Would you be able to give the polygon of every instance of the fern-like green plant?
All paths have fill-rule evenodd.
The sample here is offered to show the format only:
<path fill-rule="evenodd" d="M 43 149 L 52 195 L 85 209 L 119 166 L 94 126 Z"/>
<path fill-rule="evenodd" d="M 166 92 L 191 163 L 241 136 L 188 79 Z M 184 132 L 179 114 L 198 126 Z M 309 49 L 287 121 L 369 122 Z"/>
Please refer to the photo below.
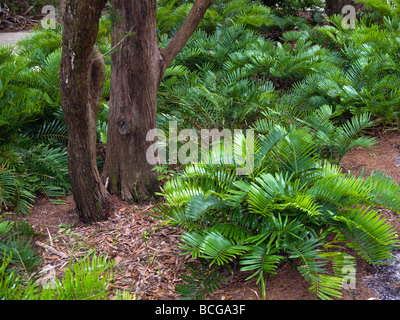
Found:
<path fill-rule="evenodd" d="M 400 17 L 400 2 L 397 0 L 356 0 L 357 3 L 363 3 L 367 8 L 376 12 L 381 16 L 394 17 Z"/>
<path fill-rule="evenodd" d="M 40 294 L 40 300 L 99 300 L 104 299 L 109 293 L 109 285 L 112 278 L 112 262 L 105 256 L 100 256 L 92 255 L 71 264 L 65 271 L 65 275 L 61 280 L 55 279 L 55 288 L 51 288 L 43 289 Z"/>
<path fill-rule="evenodd" d="M 311 130 L 318 154 L 321 159 L 326 159 L 339 162 L 348 151 L 354 147 L 362 147 L 367 149 L 373 147 L 376 143 L 375 138 L 363 135 L 364 132 L 375 125 L 375 122 L 371 120 L 371 115 L 367 113 L 352 117 L 343 123 L 340 123 L 339 115 L 334 113 L 332 107 L 325 105 L 312 112 L 308 112 L 303 109 L 290 107 L 285 105 L 278 105 L 274 108 L 270 108 L 263 112 L 265 118 L 257 120 L 253 126 L 256 131 L 260 133 L 269 133 L 278 123 L 288 130 L 295 127 L 306 127 Z"/>
<path fill-rule="evenodd" d="M 227 1 L 221 0 L 216 0 L 212 6 L 207 11 L 199 26 L 199 28 L 209 33 L 213 33 L 219 26 L 227 23 L 236 24 L 240 24 L 250 29 L 255 29 L 267 25 L 276 24 L 275 16 L 270 8 L 253 1 L 245 0 L 231 0 Z M 193 6 L 193 2 L 176 0 L 171 1 L 161 0 L 157 0 L 157 28 L 159 35 L 168 34 L 173 34 L 182 24 Z"/>
<path fill-rule="evenodd" d="M 7 269 L 10 263 L 12 258 L 12 254 L 8 255 L 4 252 L 2 259 L 0 261 L 0 300 L 33 300 L 36 291 L 34 286 L 31 281 L 27 284 L 24 278 L 21 276 L 16 275 L 15 270 L 8 271 Z"/>
<path fill-rule="evenodd" d="M 41 287 L 37 285 L 36 279 L 28 279 L 22 275 L 16 274 L 15 270 L 8 268 L 12 260 L 12 254 L 8 255 L 4 254 L 0 264 L 0 299 L 3 300 L 107 300 L 112 292 L 110 288 L 110 283 L 113 278 L 113 263 L 105 256 L 92 255 L 73 263 L 65 268 L 65 276 L 61 279 L 55 278 L 54 282 L 51 286 Z M 116 300 L 136 300 L 130 293 L 124 290 L 122 293 L 117 290 Z"/>
<path fill-rule="evenodd" d="M 28 37 L 22 40 L 10 52 L 10 47 L 5 46 L 0 49 L 0 159 L 1 162 L 0 177 L 1 190 L 0 195 L 0 210 L 12 210 L 18 213 L 28 214 L 38 194 L 44 194 L 50 197 L 57 197 L 64 196 L 69 190 L 66 153 L 67 130 L 62 116 L 59 92 L 59 73 L 61 54 L 61 30 L 58 26 L 57 30 L 37 30 Z"/>
<path fill-rule="evenodd" d="M 5 268 L 10 265 L 13 266 L 12 273 L 7 276 L 9 281 L 17 281 L 15 277 L 19 278 L 18 282 L 25 278 L 25 283 L 33 283 L 39 278 L 38 269 L 42 261 L 42 259 L 32 243 L 33 236 L 41 236 L 41 234 L 36 233 L 32 227 L 27 223 L 23 221 L 12 222 L 10 221 L 4 221 L 0 223 L 0 251 L 2 254 L 0 257 L 0 263 L 2 263 Z M 3 272 L 8 271 L 4 268 Z"/>
<path fill-rule="evenodd" d="M 362 15 L 355 29 L 347 29 L 342 26 L 342 16 L 333 16 L 331 19 L 332 25 L 313 28 L 313 32 L 302 33 L 306 39 L 319 44 L 330 50 L 338 57 L 337 64 L 333 64 L 322 72 L 311 73 L 307 77 L 293 85 L 292 90 L 283 100 L 290 101 L 293 105 L 317 108 L 326 104 L 333 106 L 335 111 L 345 111 L 357 115 L 368 112 L 385 123 L 391 122 L 397 118 L 398 92 L 398 84 L 400 77 L 398 70 L 399 61 L 398 54 L 397 32 L 395 19 L 385 18 L 383 23 L 375 22 L 371 23 Z"/>
<path fill-rule="evenodd" d="M 310 128 L 306 126 L 285 128 L 277 124 L 270 124 L 270 130 L 255 141 L 254 170 L 248 176 L 236 176 L 235 170 L 240 164 L 235 162 L 229 165 L 209 163 L 188 164 L 177 177 L 166 182 L 162 194 L 167 202 L 159 208 L 158 216 L 174 226 L 178 226 L 186 230 L 182 235 L 180 247 L 183 253 L 206 261 L 209 268 L 228 266 L 238 259 L 243 271 L 254 271 L 250 277 L 256 277 L 264 298 L 266 293 L 268 274 L 274 273 L 283 260 L 298 260 L 298 270 L 310 284 L 310 290 L 322 299 L 340 297 L 344 274 L 338 271 L 344 262 L 350 267 L 354 267 L 354 260 L 335 248 L 351 247 L 370 263 L 379 264 L 384 259 L 390 258 L 398 243 L 397 236 L 392 226 L 380 216 L 379 212 L 368 209 L 374 206 L 384 206 L 400 214 L 398 199 L 399 186 L 382 173 L 372 175 L 365 180 L 341 173 L 339 167 L 326 161 L 322 162 L 316 150 L 316 142 Z M 184 295 L 195 297 L 203 280 L 185 278 L 188 284 Z M 327 241 L 328 235 L 336 235 L 334 246 Z M 197 278 L 196 273 L 192 273 L 192 277 Z"/>
<path fill-rule="evenodd" d="M 188 284 L 179 284 L 176 286 L 176 290 L 184 299 L 193 300 L 204 300 L 207 294 L 213 292 L 221 287 L 221 282 L 227 280 L 220 274 L 220 267 L 217 266 L 211 267 L 202 259 L 199 259 L 201 265 L 198 267 L 192 264 L 186 264 L 185 266 L 188 271 L 190 275 L 181 274 L 181 278 Z"/>
<path fill-rule="evenodd" d="M 274 99 L 274 89 L 272 83 L 259 78 L 251 78 L 239 70 L 229 70 L 227 63 L 232 52 L 244 50 L 246 46 L 257 40 L 258 36 L 253 31 L 247 30 L 241 25 L 233 25 L 225 27 L 219 27 L 216 32 L 210 35 L 201 30 L 197 31 L 175 61 L 167 71 L 162 82 L 158 96 L 158 105 L 159 117 L 167 115 L 176 119 L 184 119 L 185 127 L 205 128 L 231 128 L 235 126 L 242 126 L 253 121 L 257 117 L 259 112 Z"/>

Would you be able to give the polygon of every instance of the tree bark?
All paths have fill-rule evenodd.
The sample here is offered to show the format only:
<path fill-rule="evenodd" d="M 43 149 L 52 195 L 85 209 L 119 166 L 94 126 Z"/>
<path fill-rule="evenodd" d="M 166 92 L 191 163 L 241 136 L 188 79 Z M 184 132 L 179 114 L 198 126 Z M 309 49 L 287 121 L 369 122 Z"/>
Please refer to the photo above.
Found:
<path fill-rule="evenodd" d="M 60 13 L 60 20 L 62 20 L 62 18 L 65 14 L 66 8 L 66 1 L 68 0 L 59 0 L 58 3 L 59 1 Z"/>
<path fill-rule="evenodd" d="M 105 77 L 105 66 L 103 57 L 94 45 L 98 34 L 99 19 L 106 0 L 68 0 L 64 11 L 64 27 L 60 76 L 60 91 L 64 117 L 68 128 L 69 137 L 68 146 L 68 155 L 69 173 L 73 197 L 76 205 L 76 210 L 80 220 L 87 223 L 107 219 L 111 209 L 111 203 L 110 198 L 101 180 L 96 163 L 96 132 L 97 114 Z"/>
<path fill-rule="evenodd" d="M 157 96 L 160 83 L 166 69 L 190 38 L 213 0 L 197 0 L 186 20 L 169 45 L 164 49 L 159 48 L 157 38 L 156 13 L 156 0 L 111 0 L 112 8 L 117 11 L 119 16 L 119 22 L 113 27 L 112 38 L 112 45 L 115 49 L 111 57 L 111 91 L 106 163 L 103 172 L 103 181 L 108 181 L 110 193 L 119 195 L 123 200 L 134 201 L 140 201 L 147 200 L 153 196 L 158 187 L 158 181 L 156 173 L 152 171 L 153 165 L 146 160 L 146 153 L 148 149 L 155 141 L 146 141 L 146 136 L 149 131 L 156 128 L 157 104 Z"/>
<path fill-rule="evenodd" d="M 344 6 L 349 5 L 353 5 L 356 9 L 356 11 L 365 9 L 363 4 L 356 4 L 354 1 L 350 0 L 326 0 L 326 4 L 325 11 L 328 16 L 330 16 L 334 14 L 342 14 L 342 10 Z"/>

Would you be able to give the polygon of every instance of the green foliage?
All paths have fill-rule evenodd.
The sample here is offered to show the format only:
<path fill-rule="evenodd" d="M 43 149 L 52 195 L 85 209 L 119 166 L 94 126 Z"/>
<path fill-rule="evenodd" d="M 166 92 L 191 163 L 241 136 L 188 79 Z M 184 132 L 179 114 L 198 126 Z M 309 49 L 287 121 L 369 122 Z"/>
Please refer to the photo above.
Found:
<path fill-rule="evenodd" d="M 110 283 L 113 279 L 113 272 L 114 262 L 106 256 L 102 255 L 90 254 L 76 262 L 71 259 L 69 266 L 65 269 L 65 273 L 62 279 L 54 278 L 48 287 L 44 283 L 40 286 L 42 274 L 39 269 L 43 261 L 32 242 L 33 237 L 42 236 L 42 234 L 37 234 L 34 230 L 28 223 L 21 221 L 1 221 L 0 226 L 0 300 L 85 300 L 89 299 L 94 300 L 107 299 L 111 293 L 110 287 Z M 119 293 L 119 299 L 133 299 L 127 292 Z"/>
<path fill-rule="evenodd" d="M 43 259 L 38 254 L 32 243 L 32 238 L 35 236 L 39 236 L 28 223 L 21 221 L 14 222 L 8 221 L 4 221 L 0 223 L 0 251 L 2 254 L 0 257 L 0 262 L 7 266 L 12 264 L 13 268 L 12 273 L 30 281 L 35 281 L 38 277 L 37 271 Z M 3 272 L 7 271 L 5 268 Z M 10 275 L 11 278 L 14 277 Z"/>
<path fill-rule="evenodd" d="M 65 275 L 61 280 L 55 279 L 55 288 L 44 289 L 40 294 L 40 299 L 45 300 L 98 300 L 105 299 L 109 294 L 108 288 L 111 280 L 112 280 L 112 262 L 109 261 L 106 256 L 100 256 L 92 255 L 71 264 L 65 271 Z"/>
<path fill-rule="evenodd" d="M 212 6 L 207 11 L 199 27 L 203 30 L 209 33 L 213 33 L 218 26 L 228 23 L 242 25 L 248 28 L 254 29 L 266 25 L 276 24 L 275 17 L 269 8 L 260 4 L 255 1 L 245 0 L 232 0 L 228 1 L 222 0 L 216 0 Z M 157 21 L 158 35 L 169 34 L 174 34 L 178 28 L 182 25 L 193 5 L 193 1 L 172 0 L 174 1 L 158 0 Z"/>
<path fill-rule="evenodd" d="M 392 17 L 400 17 L 400 2 L 397 0 L 356 0 L 357 3 L 363 3 L 366 7 L 368 9 L 373 11 L 377 13 L 381 16 Z"/>
<path fill-rule="evenodd" d="M 176 290 L 184 299 L 197 300 L 204 300 L 207 293 L 211 293 L 220 288 L 222 281 L 226 281 L 219 271 L 220 267 L 214 267 L 208 266 L 206 262 L 202 259 L 199 260 L 201 264 L 200 268 L 192 264 L 186 264 L 186 267 L 190 274 L 190 276 L 182 274 L 181 278 L 188 284 L 177 284 Z"/>
<path fill-rule="evenodd" d="M 320 160 L 314 134 L 308 126 L 292 127 L 288 130 L 278 124 L 270 124 L 270 130 L 256 139 L 254 171 L 249 176 L 237 176 L 234 169 L 240 164 L 226 165 L 213 163 L 188 165 L 178 176 L 165 184 L 162 194 L 167 203 L 160 206 L 159 216 L 173 226 L 179 226 L 187 231 L 181 237 L 180 247 L 184 254 L 206 261 L 209 268 L 227 266 L 238 259 L 243 271 L 253 271 L 252 277 L 256 277 L 264 297 L 267 286 L 267 275 L 274 272 L 281 262 L 288 259 L 298 261 L 298 270 L 310 284 L 310 290 L 322 299 L 340 297 L 344 275 L 338 269 L 346 261 L 346 266 L 355 267 L 355 260 L 337 248 L 352 248 L 371 264 L 379 264 L 384 259 L 390 258 L 398 243 L 394 229 L 378 212 L 368 208 L 375 205 L 384 206 L 396 212 L 400 212 L 398 201 L 399 186 L 380 171 L 365 180 L 341 173 L 339 167 Z M 186 296 L 197 297 L 203 280 L 191 271 L 193 280 L 183 277 L 189 282 L 184 292 Z M 332 243 L 327 241 L 329 235 L 336 235 Z"/>
<path fill-rule="evenodd" d="M 324 8 L 324 4 L 323 1 L 317 0 L 291 0 L 287 1 L 279 0 L 260 0 L 261 3 L 274 9 L 274 12 L 282 16 L 289 15 L 293 15 L 298 14 L 299 11 L 303 11 L 307 9 L 318 10 L 316 9 Z"/>
<path fill-rule="evenodd" d="M 0 178 L 0 209 L 13 210 L 18 213 L 29 214 L 30 209 L 39 193 L 52 197 L 64 196 L 69 189 L 66 153 L 67 130 L 62 117 L 59 93 L 59 72 L 61 53 L 60 45 L 61 41 L 61 31 L 57 30 L 39 30 L 17 44 L 16 49 L 6 46 L 1 48 L 0 52 L 9 54 L 0 54 L 0 157 L 1 161 Z"/>
<path fill-rule="evenodd" d="M 312 42 L 316 41 L 334 53 L 328 56 L 336 56 L 335 63 L 328 62 L 323 69 L 317 69 L 298 82 L 294 84 L 288 95 L 282 98 L 282 101 L 289 101 L 294 106 L 302 106 L 310 108 L 316 108 L 328 104 L 334 107 L 334 111 L 347 112 L 358 115 L 364 112 L 368 112 L 385 123 L 389 123 L 397 118 L 399 97 L 398 92 L 399 75 L 398 71 L 397 50 L 398 42 L 396 41 L 397 31 L 393 31 L 396 24 L 386 18 L 387 28 L 383 28 L 377 23 L 370 24 L 365 18 L 361 18 L 354 30 L 342 28 L 340 15 L 331 18 L 333 26 L 315 27 L 312 32 L 298 32 L 296 37 Z M 292 41 L 296 34 L 291 34 Z"/>
<path fill-rule="evenodd" d="M 0 268 L 0 300 L 30 300 L 35 294 L 35 287 L 31 284 L 27 286 L 23 278 L 23 277 L 16 275 L 14 270 L 7 272 L 7 268 L 11 262 L 12 256 L 7 256 L 4 252 L 4 257 L 1 261 Z"/>
<path fill-rule="evenodd" d="M 160 216 L 172 225 L 185 229 L 179 246 L 184 253 L 198 259 L 199 264 L 187 264 L 189 275 L 181 275 L 186 284 L 177 286 L 177 290 L 187 298 L 202 299 L 219 288 L 224 268 L 238 261 L 241 269 L 257 280 L 262 296 L 266 297 L 268 274 L 274 274 L 284 260 L 295 261 L 298 270 L 310 284 L 310 291 L 323 299 L 341 296 L 345 267 L 355 267 L 355 260 L 342 249 L 351 248 L 369 263 L 376 264 L 391 256 L 392 250 L 397 247 L 397 234 L 373 206 L 383 207 L 400 213 L 399 186 L 383 172 L 377 171 L 364 179 L 341 173 L 338 163 L 353 146 L 370 148 L 375 141 L 362 133 L 377 123 L 392 124 L 398 115 L 400 74 L 398 33 L 400 26 L 397 1 L 360 0 L 376 12 L 360 14 L 355 30 L 342 27 L 342 16 L 331 16 L 330 24 L 313 26 L 297 14 L 300 9 L 311 8 L 311 14 L 320 12 L 321 1 L 275 1 L 217 0 L 207 12 L 199 28 L 166 72 L 158 94 L 158 127 L 163 128 L 170 121 L 177 121 L 180 128 L 255 129 L 258 134 L 254 147 L 254 170 L 247 176 L 237 176 L 235 170 L 242 167 L 240 162 L 217 155 L 221 162 L 187 165 L 176 177 L 161 166 L 161 178 L 169 177 L 162 192 L 167 203 L 160 205 Z M 28 215 L 38 193 L 53 198 L 62 197 L 69 189 L 66 150 L 68 135 L 60 104 L 59 81 L 62 29 L 59 25 L 56 30 L 37 30 L 15 48 L 8 46 L 0 47 L 0 208 Z M 30 299 L 103 299 L 107 297 L 112 265 L 103 257 L 92 257 L 70 265 L 64 279 L 55 281 L 55 288 L 38 290 L 32 282 L 38 262 L 28 238 L 13 230 L 18 226 L 0 222 L 0 253 L 4 252 L 0 273 L 0 297 Z M 106 78 L 97 123 L 97 140 L 106 145 L 111 77 L 111 29 L 118 16 L 110 9 L 109 14 L 101 19 L 97 44 L 106 61 Z M 158 0 L 157 29 L 161 47 L 165 47 L 181 25 L 193 5 L 193 1 L 179 0 L 168 1 Z M 270 30 L 280 33 L 272 39 L 268 37 Z M 234 142 L 234 150 L 247 153 Z M 129 298 L 125 293 L 118 298 Z"/>
<path fill-rule="evenodd" d="M 228 25 L 219 27 L 216 32 L 210 36 L 204 30 L 197 30 L 187 45 L 167 71 L 165 75 L 159 91 L 158 108 L 160 114 L 166 114 L 177 119 L 185 119 L 185 126 L 190 127 L 202 128 L 206 127 L 221 128 L 242 126 L 246 123 L 251 123 L 262 109 L 269 104 L 274 96 L 272 82 L 248 77 L 239 70 L 230 71 L 228 65 L 229 57 L 232 52 L 242 51 L 249 45 L 258 39 L 253 31 L 244 29 L 241 25 Z"/>
<path fill-rule="evenodd" d="M 65 276 L 61 279 L 55 278 L 51 285 L 44 287 L 39 287 L 34 280 L 30 279 L 26 280 L 24 276 L 18 275 L 12 270 L 7 269 L 11 261 L 11 255 L 5 255 L 0 266 L 0 299 L 3 300 L 107 300 L 112 292 L 110 289 L 110 283 L 113 278 L 113 262 L 109 260 L 106 256 L 97 256 L 94 254 L 72 263 L 65 269 Z M 126 291 L 117 291 L 116 300 L 133 300 L 137 298 L 132 296 Z"/>
<path fill-rule="evenodd" d="M 343 157 L 351 148 L 356 147 L 371 148 L 377 141 L 373 138 L 362 135 L 364 131 L 374 126 L 374 121 L 370 120 L 371 116 L 367 113 L 352 117 L 342 124 L 335 122 L 333 118 L 337 117 L 330 106 L 323 106 L 314 111 L 307 112 L 299 108 L 294 108 L 284 105 L 278 105 L 273 109 L 269 109 L 263 113 L 266 119 L 260 119 L 254 124 L 253 128 L 260 133 L 269 133 L 277 123 L 289 130 L 294 127 L 300 128 L 305 127 L 311 131 L 319 158 L 339 162 Z"/>

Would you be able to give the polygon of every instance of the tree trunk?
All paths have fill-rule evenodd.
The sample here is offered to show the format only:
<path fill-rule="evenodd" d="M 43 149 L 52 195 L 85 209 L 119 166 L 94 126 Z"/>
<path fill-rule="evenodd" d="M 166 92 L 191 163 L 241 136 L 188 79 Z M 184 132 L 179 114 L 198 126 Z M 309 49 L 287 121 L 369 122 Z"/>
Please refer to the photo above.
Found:
<path fill-rule="evenodd" d="M 63 47 L 60 74 L 60 91 L 63 111 L 69 134 L 68 149 L 68 159 L 71 187 L 79 219 L 84 222 L 93 222 L 106 219 L 111 209 L 111 202 L 108 194 L 101 180 L 96 163 L 96 132 L 97 114 L 105 77 L 105 66 L 103 57 L 94 45 L 98 32 L 99 19 L 106 0 L 68 0 L 66 6 L 64 17 Z"/>
<path fill-rule="evenodd" d="M 63 16 L 65 15 L 66 9 L 66 4 L 67 0 L 58 0 L 59 6 L 59 20 L 62 24 L 64 22 L 62 22 L 63 20 Z"/>
<path fill-rule="evenodd" d="M 196 29 L 207 9 L 214 2 L 210 0 L 197 0 L 187 19 L 169 45 L 164 49 L 159 48 L 157 40 L 156 11 L 156 0 L 112 0 L 111 4 L 119 15 L 118 22 L 113 28 L 112 37 L 112 48 L 116 47 L 111 58 L 111 89 L 109 122 L 107 142 L 107 154 L 103 174 L 103 181 L 108 183 L 110 193 L 119 195 L 123 200 L 134 201 L 146 200 L 153 196 L 158 187 L 158 181 L 156 173 L 152 171 L 153 165 L 146 160 L 146 152 L 155 141 L 146 141 L 146 136 L 149 131 L 156 128 L 157 102 L 158 89 L 165 70 L 181 50 Z"/>
<path fill-rule="evenodd" d="M 160 76 L 160 66 L 162 59 L 157 43 L 156 22 L 156 1 L 132 0 L 112 0 L 112 6 L 117 10 L 119 23 L 114 26 L 112 34 L 112 47 L 117 47 L 111 57 L 111 88 L 109 122 L 107 144 L 107 155 L 104 170 L 103 180 L 108 181 L 109 189 L 111 193 L 120 195 L 123 200 L 143 200 L 151 194 L 157 186 L 157 177 L 146 160 L 146 151 L 149 145 L 146 141 L 146 133 L 156 127 L 156 105 L 157 93 Z"/>
<path fill-rule="evenodd" d="M 363 4 L 356 4 L 354 1 L 350 0 L 326 0 L 326 4 L 325 11 L 328 16 L 330 16 L 334 14 L 342 14 L 342 10 L 344 6 L 349 5 L 353 5 L 356 9 L 356 11 L 365 9 Z"/>

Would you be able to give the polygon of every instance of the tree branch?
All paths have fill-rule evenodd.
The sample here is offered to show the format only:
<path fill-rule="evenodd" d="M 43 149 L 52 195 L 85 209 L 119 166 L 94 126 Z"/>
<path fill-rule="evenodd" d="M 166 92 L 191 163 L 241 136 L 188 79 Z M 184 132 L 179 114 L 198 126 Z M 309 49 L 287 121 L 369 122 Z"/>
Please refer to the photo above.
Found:
<path fill-rule="evenodd" d="M 196 0 L 188 16 L 185 21 L 181 27 L 167 46 L 163 49 L 161 49 L 161 54 L 163 57 L 163 64 L 162 75 L 164 72 L 182 49 L 186 44 L 200 23 L 204 16 L 208 8 L 213 4 L 214 0 Z"/>

